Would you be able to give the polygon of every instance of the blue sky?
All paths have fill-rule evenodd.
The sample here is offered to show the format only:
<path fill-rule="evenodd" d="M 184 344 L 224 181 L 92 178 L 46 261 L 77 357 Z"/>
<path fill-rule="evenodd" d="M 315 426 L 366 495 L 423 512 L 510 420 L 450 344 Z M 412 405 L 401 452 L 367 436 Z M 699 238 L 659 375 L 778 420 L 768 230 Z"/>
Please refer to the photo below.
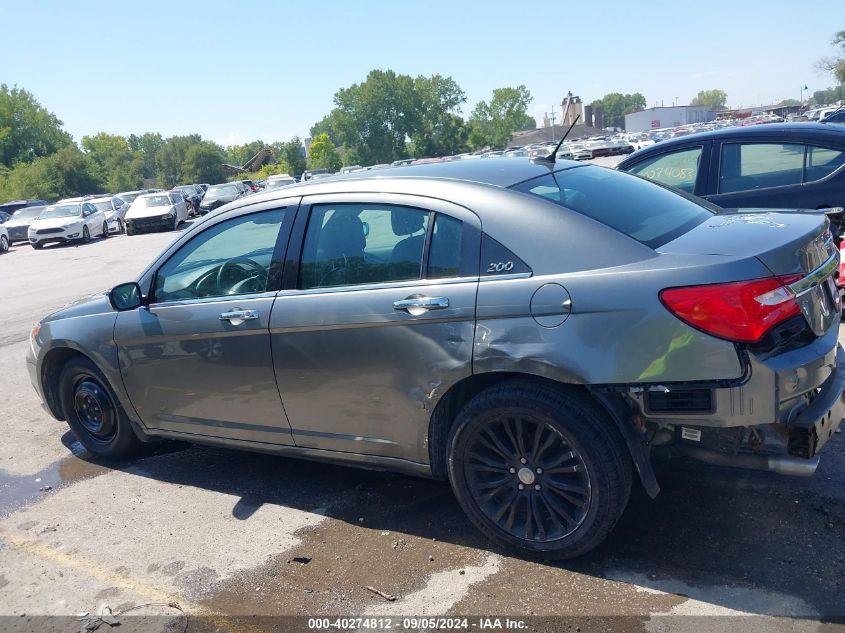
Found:
<path fill-rule="evenodd" d="M 530 111 L 539 121 L 570 90 L 588 102 L 608 92 L 643 92 L 649 105 L 688 102 L 701 88 L 723 88 L 731 106 L 757 105 L 799 95 L 800 85 L 807 84 L 811 92 L 834 83 L 813 69 L 816 59 L 834 52 L 829 42 L 834 32 L 845 27 L 845 4 L 840 0 L 818 0 L 810 4 L 788 0 L 753 0 L 700 2 L 608 0 L 593 2 L 440 1 L 303 1 L 223 2 L 180 0 L 164 2 L 0 0 L 0 23 L 3 27 L 0 81 L 28 89 L 46 107 L 58 115 L 75 139 L 100 131 L 122 134 L 158 131 L 165 135 L 196 133 L 225 145 L 259 139 L 270 141 L 308 135 L 309 127 L 330 111 L 335 90 L 363 80 L 370 69 L 381 68 L 412 75 L 450 74 L 467 93 L 466 115 L 496 87 L 525 84 L 534 96 Z"/>

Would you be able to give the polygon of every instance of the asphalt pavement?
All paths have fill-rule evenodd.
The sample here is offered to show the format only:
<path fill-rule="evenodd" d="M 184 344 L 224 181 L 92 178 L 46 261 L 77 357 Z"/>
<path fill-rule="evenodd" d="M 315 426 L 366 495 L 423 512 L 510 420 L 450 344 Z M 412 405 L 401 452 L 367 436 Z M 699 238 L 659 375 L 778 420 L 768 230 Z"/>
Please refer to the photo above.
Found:
<path fill-rule="evenodd" d="M 532 563 L 496 549 L 467 522 L 447 485 L 403 476 L 235 451 L 173 443 L 160 446 L 154 454 L 126 463 L 103 463 L 86 453 L 65 427 L 42 411 L 23 364 L 28 332 L 37 319 L 71 301 L 133 278 L 175 236 L 174 232 L 95 240 L 88 245 L 47 247 L 40 252 L 19 244 L 0 258 L 0 438 L 0 630 L 79 630 L 108 607 L 124 625 L 150 626 L 143 630 L 204 631 L 351 629 L 333 617 L 370 616 L 396 630 L 435 629 L 438 625 L 419 617 L 460 616 L 440 629 L 466 621 L 467 629 L 504 628 L 543 631 L 842 631 L 845 614 L 845 439 L 841 433 L 827 446 L 816 476 L 805 479 L 679 463 L 658 465 L 662 493 L 653 501 L 635 486 L 629 507 L 606 543 L 582 560 L 560 563 Z M 255 616 L 324 616 L 328 621 L 264 619 Z"/>

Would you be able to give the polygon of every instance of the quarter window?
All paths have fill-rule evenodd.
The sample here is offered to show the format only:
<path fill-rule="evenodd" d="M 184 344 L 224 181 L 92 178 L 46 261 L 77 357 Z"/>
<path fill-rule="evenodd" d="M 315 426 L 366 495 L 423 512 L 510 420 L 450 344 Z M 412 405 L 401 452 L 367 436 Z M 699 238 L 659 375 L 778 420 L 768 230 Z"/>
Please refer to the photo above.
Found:
<path fill-rule="evenodd" d="M 312 207 L 305 239 L 299 274 L 299 288 L 303 289 L 413 280 L 420 279 L 427 231 L 431 213 L 420 209 L 401 206 L 366 204 L 340 204 L 336 205 L 316 205 Z"/>
<path fill-rule="evenodd" d="M 723 143 L 721 152 L 719 192 L 726 193 L 798 184 L 802 183 L 802 178 L 805 146 L 800 144 L 760 143 Z"/>
<path fill-rule="evenodd" d="M 279 281 L 278 272 L 272 264 L 274 251 L 286 211 L 282 209 L 246 215 L 222 222 L 207 229 L 183 246 L 157 271 L 154 292 L 156 302 L 188 300 L 207 297 L 221 297 L 259 293 L 277 289 Z"/>
<path fill-rule="evenodd" d="M 643 161 L 628 169 L 629 173 L 636 174 L 657 182 L 680 189 L 688 193 L 694 192 L 702 151 L 702 147 L 698 146 L 660 155 Z"/>
<path fill-rule="evenodd" d="M 810 182 L 822 179 L 828 176 L 845 164 L 845 152 L 838 150 L 813 146 L 807 146 L 805 182 Z"/>

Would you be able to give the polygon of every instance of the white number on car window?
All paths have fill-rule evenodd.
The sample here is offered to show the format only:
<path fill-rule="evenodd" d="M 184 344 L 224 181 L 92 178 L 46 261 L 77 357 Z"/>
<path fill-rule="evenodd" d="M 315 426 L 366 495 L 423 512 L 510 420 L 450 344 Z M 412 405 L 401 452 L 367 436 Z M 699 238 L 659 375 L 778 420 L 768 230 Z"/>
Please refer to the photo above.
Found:
<path fill-rule="evenodd" d="M 510 272 L 514 267 L 514 262 L 510 261 L 505 262 L 489 262 L 486 272 L 491 273 Z"/>

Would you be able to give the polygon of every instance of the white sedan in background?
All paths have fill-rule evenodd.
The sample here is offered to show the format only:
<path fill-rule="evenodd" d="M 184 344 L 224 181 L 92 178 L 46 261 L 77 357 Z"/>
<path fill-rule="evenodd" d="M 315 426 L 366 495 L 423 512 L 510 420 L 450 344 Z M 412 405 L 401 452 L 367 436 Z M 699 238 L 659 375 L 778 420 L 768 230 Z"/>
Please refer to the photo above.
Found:
<path fill-rule="evenodd" d="M 64 243 L 74 241 L 88 242 L 95 236 L 108 237 L 108 229 L 105 214 L 89 202 L 76 199 L 68 199 L 46 207 L 28 227 L 28 239 L 33 248 L 39 249 L 48 243 Z"/>
<path fill-rule="evenodd" d="M 105 196 L 96 198 L 89 200 L 96 208 L 104 212 L 108 226 L 109 233 L 124 233 L 125 217 L 130 205 L 118 196 Z"/>
<path fill-rule="evenodd" d="M 131 205 L 124 218 L 127 235 L 133 235 L 141 231 L 152 230 L 177 230 L 179 225 L 188 219 L 188 212 L 186 202 L 181 193 L 172 191 L 147 194 L 138 196 Z"/>

